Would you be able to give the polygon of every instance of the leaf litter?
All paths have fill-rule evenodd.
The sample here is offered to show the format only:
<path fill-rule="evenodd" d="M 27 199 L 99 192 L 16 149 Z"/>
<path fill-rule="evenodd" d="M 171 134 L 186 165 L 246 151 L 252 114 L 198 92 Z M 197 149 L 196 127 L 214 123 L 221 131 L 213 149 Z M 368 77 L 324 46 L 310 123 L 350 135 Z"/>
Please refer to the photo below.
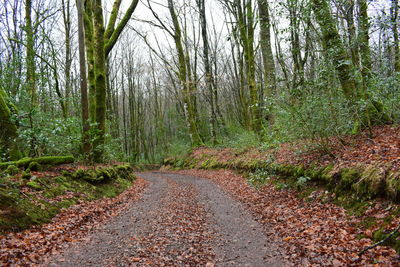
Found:
<path fill-rule="evenodd" d="M 363 230 L 357 227 L 358 220 L 354 217 L 347 215 L 345 209 L 330 203 L 321 203 L 315 200 L 308 202 L 296 197 L 295 191 L 287 190 L 278 190 L 270 183 L 258 190 L 250 186 L 243 177 L 229 170 L 184 170 L 177 173 L 207 178 L 210 179 L 241 202 L 245 204 L 256 220 L 262 224 L 266 233 L 276 232 L 281 240 L 281 245 L 287 252 L 287 259 L 296 265 L 309 266 L 329 265 L 334 266 L 374 266 L 400 266 L 400 258 L 393 249 L 383 246 L 370 250 L 361 256 L 357 255 L 363 248 L 372 244 L 371 240 L 367 238 L 358 238 L 363 234 Z"/>
<path fill-rule="evenodd" d="M 60 213 L 53 218 L 51 222 L 40 226 L 35 226 L 22 232 L 10 233 L 0 236 L 0 266 L 33 266 L 44 263 L 52 254 L 56 254 L 63 250 L 68 243 L 75 242 L 82 240 L 86 237 L 88 233 L 109 219 L 124 211 L 130 205 L 139 199 L 143 190 L 147 185 L 146 181 L 139 178 L 134 183 L 132 187 L 114 198 L 105 198 L 89 202 L 82 202 L 67 209 L 63 209 Z"/>

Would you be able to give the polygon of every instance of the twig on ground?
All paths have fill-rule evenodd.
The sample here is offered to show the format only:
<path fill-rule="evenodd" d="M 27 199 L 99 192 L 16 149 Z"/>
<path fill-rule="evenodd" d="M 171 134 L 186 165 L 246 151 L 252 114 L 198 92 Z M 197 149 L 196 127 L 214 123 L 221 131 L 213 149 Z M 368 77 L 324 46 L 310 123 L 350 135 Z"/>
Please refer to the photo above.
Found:
<path fill-rule="evenodd" d="M 360 252 L 357 254 L 360 256 L 366 252 L 368 250 L 376 247 L 384 243 L 385 242 L 394 235 L 400 230 L 400 223 L 397 228 L 394 230 L 386 237 L 380 241 L 372 245 L 365 248 Z"/>

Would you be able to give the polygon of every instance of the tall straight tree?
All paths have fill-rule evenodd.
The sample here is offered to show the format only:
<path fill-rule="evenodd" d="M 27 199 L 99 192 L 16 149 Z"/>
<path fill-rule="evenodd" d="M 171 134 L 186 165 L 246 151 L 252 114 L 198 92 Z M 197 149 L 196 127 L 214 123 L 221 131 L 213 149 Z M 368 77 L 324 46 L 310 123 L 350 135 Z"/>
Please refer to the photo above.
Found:
<path fill-rule="evenodd" d="M 259 133 L 262 127 L 261 109 L 259 98 L 259 94 L 258 89 L 256 85 L 255 70 L 254 30 L 254 20 L 253 5 L 252 0 L 248 0 L 244 2 L 244 6 L 240 4 L 240 0 L 236 0 L 237 10 L 237 14 L 239 33 L 243 47 L 244 54 L 244 58 L 246 73 L 246 80 L 250 98 L 251 129 L 256 132 Z"/>
<path fill-rule="evenodd" d="M 34 34 L 32 18 L 32 0 L 25 0 L 25 12 L 26 22 L 25 26 L 26 38 L 26 81 L 30 95 L 31 107 L 35 107 L 38 103 L 37 91 L 36 84 L 35 56 L 34 45 L 35 41 L 34 40 Z"/>
<path fill-rule="evenodd" d="M 391 0 L 391 18 L 393 37 L 394 49 L 395 57 L 394 68 L 395 72 L 399 73 L 400 71 L 400 56 L 399 41 L 398 24 L 398 20 L 399 6 L 398 0 Z"/>
<path fill-rule="evenodd" d="M 84 32 L 86 52 L 87 64 L 88 79 L 89 91 L 89 114 L 91 123 L 95 123 L 95 109 L 96 105 L 95 96 L 95 80 L 94 63 L 95 65 L 94 58 L 94 52 L 93 29 L 93 19 L 92 0 L 85 0 L 84 3 Z"/>
<path fill-rule="evenodd" d="M 85 0 L 85 17 L 84 21 L 85 27 L 85 41 L 88 64 L 89 97 L 90 105 L 89 111 L 91 120 L 96 123 L 95 135 L 93 138 L 92 150 L 93 148 L 93 160 L 97 162 L 102 161 L 104 152 L 104 148 L 106 124 L 106 59 L 112 50 L 122 32 L 132 15 L 138 3 L 138 0 L 132 0 L 125 14 L 117 24 L 118 17 L 122 0 L 115 0 L 112 9 L 110 18 L 106 27 L 104 25 L 102 0 Z"/>
<path fill-rule="evenodd" d="M 361 60 L 361 71 L 363 82 L 363 91 L 361 92 L 364 96 L 367 92 L 372 72 L 372 61 L 371 52 L 369 44 L 369 31 L 370 25 L 368 13 L 368 7 L 367 0 L 358 0 L 359 20 L 359 48 Z"/>
<path fill-rule="evenodd" d="M 247 129 L 252 130 L 255 132 L 260 133 L 262 126 L 262 121 L 260 100 L 260 96 L 256 81 L 255 48 L 254 49 L 255 29 L 255 21 L 252 0 L 234 0 L 233 2 L 225 1 L 226 4 L 230 12 L 234 15 L 236 22 L 235 28 L 234 28 L 232 33 L 235 40 L 237 40 L 241 47 L 243 52 L 243 63 L 239 57 L 239 69 L 244 70 L 245 76 L 240 72 L 244 77 L 240 77 L 246 86 L 247 92 L 241 95 L 241 97 L 246 98 L 248 93 L 250 99 L 241 102 L 245 103 L 245 109 L 248 109 L 250 116 L 244 116 L 246 121 L 244 123 Z M 244 109 L 242 113 L 248 113 Z"/>
<path fill-rule="evenodd" d="M 201 26 L 201 31 L 203 43 L 203 57 L 205 70 L 205 74 L 206 86 L 208 90 L 209 94 L 210 108 L 210 131 L 212 140 L 215 145 L 217 142 L 216 129 L 217 131 L 217 120 L 216 109 L 217 91 L 214 85 L 214 80 L 213 76 L 212 67 L 210 63 L 209 54 L 209 48 L 207 32 L 207 23 L 205 9 L 205 0 L 197 0 L 199 10 Z"/>
<path fill-rule="evenodd" d="M 64 104 L 65 102 L 65 107 L 63 111 L 63 117 L 68 118 L 70 97 L 72 84 L 71 83 L 72 56 L 71 41 L 71 25 L 70 0 L 62 0 L 62 14 L 64 26 L 65 36 L 65 97 Z"/>
<path fill-rule="evenodd" d="M 85 51 L 84 23 L 83 15 L 84 11 L 83 0 L 77 0 L 76 3 L 77 7 L 78 23 L 78 36 L 79 56 L 80 78 L 81 107 L 82 127 L 82 151 L 85 157 L 88 158 L 90 151 L 90 139 L 89 132 L 90 128 L 89 123 L 88 91 L 86 68 Z"/>
<path fill-rule="evenodd" d="M 189 64 L 187 55 L 186 55 L 182 41 L 182 33 L 180 23 L 174 7 L 173 0 L 168 0 L 168 7 L 173 24 L 173 29 L 174 31 L 171 35 L 173 36 L 176 49 L 178 56 L 178 66 L 179 70 L 178 73 L 181 84 L 183 91 L 184 112 L 188 128 L 192 146 L 196 147 L 204 143 L 199 132 L 197 121 L 197 109 L 195 99 L 196 88 L 192 80 L 188 67 Z"/>
<path fill-rule="evenodd" d="M 104 32 L 105 32 L 103 15 L 102 0 L 94 0 L 93 5 L 93 46 L 94 68 L 95 78 L 94 83 L 95 87 L 95 99 L 96 103 L 95 107 L 95 120 L 97 124 L 97 133 L 93 141 L 93 152 L 94 160 L 97 162 L 101 161 L 103 156 L 106 126 L 106 66 L 105 43 Z"/>
<path fill-rule="evenodd" d="M 354 0 L 348 0 L 343 3 L 344 7 L 344 12 L 347 25 L 348 41 L 351 53 L 352 61 L 355 66 L 359 66 L 360 64 L 359 45 L 357 39 L 356 27 L 354 17 L 355 4 Z"/>
<path fill-rule="evenodd" d="M 260 27 L 260 44 L 262 55 L 263 60 L 265 88 L 264 96 L 268 98 L 272 96 L 272 95 L 275 90 L 276 85 L 275 76 L 275 66 L 273 54 L 272 52 L 271 41 L 270 26 L 271 28 L 270 20 L 268 0 L 258 0 L 259 17 Z"/>

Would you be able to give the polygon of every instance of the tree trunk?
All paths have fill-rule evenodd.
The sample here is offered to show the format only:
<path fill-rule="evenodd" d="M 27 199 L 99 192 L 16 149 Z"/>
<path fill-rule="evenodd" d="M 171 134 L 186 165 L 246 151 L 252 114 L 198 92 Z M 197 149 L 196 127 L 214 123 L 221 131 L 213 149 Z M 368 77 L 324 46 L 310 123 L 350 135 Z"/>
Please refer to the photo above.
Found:
<path fill-rule="evenodd" d="M 243 6 L 239 0 L 235 1 L 236 8 L 236 12 L 237 26 L 239 30 L 239 34 L 242 46 L 243 46 L 244 60 L 246 72 L 246 78 L 247 86 L 250 98 L 249 104 L 251 121 L 250 123 L 251 129 L 257 133 L 261 131 L 262 127 L 261 108 L 260 106 L 258 89 L 256 85 L 255 74 L 255 66 L 254 43 L 254 16 L 253 11 L 252 4 L 251 0 L 246 1 Z"/>
<path fill-rule="evenodd" d="M 268 98 L 272 96 L 276 89 L 275 70 L 275 64 L 271 46 L 270 21 L 269 8 L 268 4 L 268 0 L 258 0 L 259 15 L 260 25 L 260 45 L 262 54 L 265 88 L 264 96 Z"/>
<path fill-rule="evenodd" d="M 95 123 L 96 94 L 95 81 L 95 72 L 94 67 L 95 63 L 94 56 L 94 51 L 93 28 L 93 13 L 92 0 L 86 0 L 84 7 L 85 11 L 84 18 L 84 27 L 85 33 L 84 31 L 86 51 L 87 63 L 88 80 L 89 90 L 89 109 L 90 123 Z"/>
<path fill-rule="evenodd" d="M 64 102 L 65 104 L 65 109 L 63 113 L 64 118 L 67 118 L 69 113 L 69 106 L 71 90 L 72 85 L 71 84 L 71 70 L 72 62 L 71 39 L 71 27 L 70 4 L 70 0 L 62 0 L 62 10 L 64 26 L 65 34 L 65 98 Z"/>
<path fill-rule="evenodd" d="M 5 160 L 16 160 L 21 159 L 22 155 L 19 149 L 17 139 L 18 135 L 16 126 L 13 122 L 11 118 L 11 113 L 9 108 L 7 104 L 7 96 L 4 90 L 0 88 L 0 129 L 0 137 L 1 151 L 5 156 Z"/>
<path fill-rule="evenodd" d="M 88 93 L 87 91 L 88 87 L 86 73 L 85 47 L 84 25 L 83 16 L 84 8 L 82 0 L 77 0 L 78 25 L 78 33 L 79 55 L 80 77 L 81 108 L 82 124 L 82 151 L 86 159 L 89 157 L 91 147 L 90 146 L 90 139 L 89 132 L 90 128 L 89 123 L 89 116 Z"/>
<path fill-rule="evenodd" d="M 206 86 L 209 93 L 210 105 L 210 115 L 209 119 L 210 123 L 210 130 L 212 141 L 214 145 L 217 143 L 217 133 L 216 135 L 217 128 L 217 124 L 216 107 L 217 103 L 215 101 L 216 99 L 214 89 L 216 92 L 216 88 L 214 88 L 213 75 L 209 58 L 209 48 L 207 32 L 207 26 L 205 8 L 205 0 L 197 0 L 199 10 L 201 25 L 201 31 L 203 42 L 203 57 L 205 69 L 205 74 Z"/>
<path fill-rule="evenodd" d="M 336 26 L 336 24 L 331 14 L 330 8 L 327 0 L 312 0 L 312 7 L 317 21 L 320 26 L 322 33 L 322 40 L 323 46 L 326 51 L 328 56 L 330 57 L 337 72 L 340 83 L 344 94 L 351 102 L 355 101 L 358 95 L 357 84 L 355 77 L 355 71 L 354 66 L 351 61 L 342 42 Z"/>
<path fill-rule="evenodd" d="M 95 63 L 94 67 L 95 81 L 95 91 L 96 89 L 95 98 L 96 103 L 95 116 L 95 120 L 97 125 L 96 134 L 93 144 L 93 151 L 94 161 L 99 162 L 103 160 L 104 144 L 105 140 L 106 104 L 106 70 L 105 47 L 104 32 L 105 32 L 103 16 L 103 12 L 101 0 L 94 0 L 93 5 L 93 37 L 94 59 Z"/>
<path fill-rule="evenodd" d="M 362 96 L 366 97 L 368 87 L 370 82 L 372 70 L 372 62 L 371 53 L 369 45 L 369 26 L 368 7 L 367 0 L 358 0 L 359 18 L 359 45 L 361 61 L 361 71 L 363 82 L 363 88 L 362 92 L 360 92 Z"/>
<path fill-rule="evenodd" d="M 393 35 L 394 49 L 395 56 L 394 69 L 396 73 L 400 73 L 400 57 L 399 42 L 398 23 L 398 0 L 392 0 L 391 12 L 392 28 Z"/>
<path fill-rule="evenodd" d="M 34 35 L 32 23 L 32 0 L 25 0 L 25 9 L 26 23 L 25 27 L 26 35 L 26 70 L 27 68 L 26 75 L 26 80 L 28 88 L 29 93 L 31 98 L 31 108 L 37 107 L 38 103 L 37 90 L 36 86 L 35 63 L 34 38 Z"/>
<path fill-rule="evenodd" d="M 348 0 L 345 5 L 346 13 L 347 29 L 349 44 L 350 49 L 351 53 L 352 63 L 353 61 L 354 66 L 359 67 L 360 63 L 359 46 L 356 33 L 356 26 L 354 20 L 354 8 L 355 6 L 354 1 L 356 0 Z"/>
<path fill-rule="evenodd" d="M 98 162 L 103 160 L 106 125 L 105 126 L 107 107 L 106 103 L 107 97 L 107 86 L 106 71 L 107 73 L 106 59 L 124 29 L 137 5 L 138 0 L 132 0 L 132 1 L 126 13 L 115 28 L 115 25 L 120 5 L 120 0 L 116 0 L 113 6 L 112 14 L 106 31 L 104 24 L 102 2 L 101 0 L 85 0 L 85 17 L 84 21 L 85 31 L 85 41 L 87 57 L 89 89 L 89 111 L 91 122 L 96 122 L 96 127 L 93 132 L 95 133 L 92 146 L 93 152 L 93 160 Z"/>
<path fill-rule="evenodd" d="M 194 98 L 196 93 L 188 77 L 187 68 L 187 60 L 185 56 L 185 52 L 183 47 L 181 30 L 176 12 L 175 11 L 172 0 L 168 0 L 168 6 L 171 17 L 173 22 L 174 32 L 174 40 L 176 48 L 178 54 L 179 70 L 179 78 L 183 91 L 184 112 L 187 123 L 188 128 L 192 146 L 196 147 L 203 144 L 203 141 L 200 135 L 197 124 L 197 111 L 195 107 Z"/>

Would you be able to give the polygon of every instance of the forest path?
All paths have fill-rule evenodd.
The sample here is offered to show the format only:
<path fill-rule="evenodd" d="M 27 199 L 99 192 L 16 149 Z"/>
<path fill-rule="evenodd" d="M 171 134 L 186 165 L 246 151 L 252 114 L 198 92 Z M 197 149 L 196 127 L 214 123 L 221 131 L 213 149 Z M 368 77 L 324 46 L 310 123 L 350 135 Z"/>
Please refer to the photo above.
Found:
<path fill-rule="evenodd" d="M 74 243 L 61 254 L 52 259 L 49 266 L 215 266 L 280 266 L 285 265 L 277 245 L 262 233 L 260 224 L 254 220 L 244 206 L 219 189 L 211 180 L 185 175 L 157 172 L 137 173 L 137 175 L 150 182 L 144 193 L 143 198 L 131 206 L 122 214 L 112 219 L 90 235 L 84 242 Z"/>

